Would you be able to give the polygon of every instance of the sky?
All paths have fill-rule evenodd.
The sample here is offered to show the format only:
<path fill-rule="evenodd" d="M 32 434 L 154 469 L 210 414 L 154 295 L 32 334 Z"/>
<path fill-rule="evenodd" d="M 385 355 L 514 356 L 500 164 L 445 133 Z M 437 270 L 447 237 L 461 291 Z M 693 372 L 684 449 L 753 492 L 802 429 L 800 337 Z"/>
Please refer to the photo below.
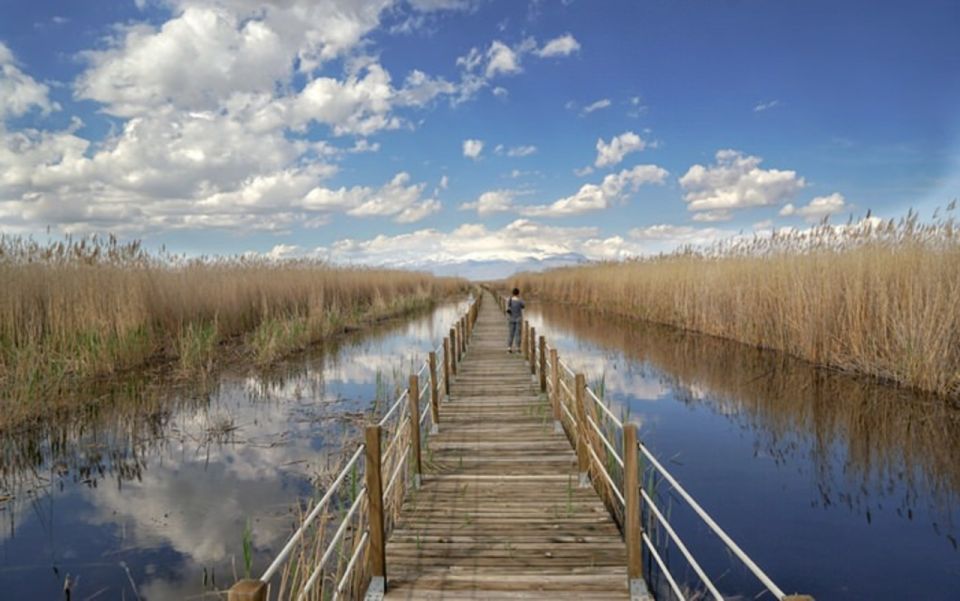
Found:
<path fill-rule="evenodd" d="M 838 223 L 867 214 L 895 219 L 913 208 L 928 216 L 960 195 L 960 4 L 954 0 L 881 1 L 763 0 L 132 0 L 79 2 L 0 0 L 0 233 L 36 237 L 109 233 L 188 255 L 257 254 L 272 258 L 311 257 L 337 262 L 433 270 L 438 273 L 485 277 L 587 260 L 616 260 L 754 232 L 806 227 L 825 218 Z"/>

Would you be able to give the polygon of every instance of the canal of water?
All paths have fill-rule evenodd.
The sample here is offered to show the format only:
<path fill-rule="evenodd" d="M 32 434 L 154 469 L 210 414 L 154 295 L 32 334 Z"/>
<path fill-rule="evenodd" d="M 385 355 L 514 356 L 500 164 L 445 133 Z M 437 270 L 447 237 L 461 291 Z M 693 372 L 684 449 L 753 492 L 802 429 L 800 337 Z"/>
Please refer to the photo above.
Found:
<path fill-rule="evenodd" d="M 129 381 L 99 394 L 95 410 L 47 425 L 34 436 L 3 439 L 0 471 L 0 588 L 9 599 L 59 599 L 68 580 L 74 599 L 212 599 L 244 572 L 244 538 L 253 546 L 253 573 L 258 573 L 291 533 L 296 500 L 311 496 L 355 445 L 359 423 L 377 404 L 391 401 L 411 370 L 442 338 L 465 303 L 444 305 L 427 314 L 359 334 L 328 348 L 301 355 L 268 372 L 224 373 L 208 386 L 160 390 L 148 383 Z M 960 599 L 960 532 L 960 408 L 863 379 L 817 369 L 778 354 L 672 329 L 628 322 L 566 307 L 540 309 L 532 302 L 528 318 L 573 368 L 584 371 L 613 407 L 640 425 L 641 439 L 731 535 L 784 589 L 813 595 L 818 599 Z M 662 484 L 653 491 L 726 597 L 752 600 L 762 588 Z M 660 540 L 669 563 L 694 596 L 703 589 L 675 547 Z"/>

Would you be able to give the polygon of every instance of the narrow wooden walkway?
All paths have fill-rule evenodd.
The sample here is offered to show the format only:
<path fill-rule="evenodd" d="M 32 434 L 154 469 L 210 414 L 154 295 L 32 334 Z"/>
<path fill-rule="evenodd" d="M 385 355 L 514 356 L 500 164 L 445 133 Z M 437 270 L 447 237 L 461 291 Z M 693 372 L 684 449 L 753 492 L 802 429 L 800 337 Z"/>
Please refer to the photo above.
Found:
<path fill-rule="evenodd" d="M 555 432 L 550 408 L 531 378 L 529 364 L 506 350 L 506 321 L 492 297 L 482 303 L 469 348 L 450 390 L 450 398 L 440 406 L 439 433 L 430 437 L 424 460 L 423 486 L 409 495 L 386 547 L 387 599 L 628 599 L 625 547 L 619 531 L 592 487 L 579 488 L 576 456 L 564 434 Z"/>

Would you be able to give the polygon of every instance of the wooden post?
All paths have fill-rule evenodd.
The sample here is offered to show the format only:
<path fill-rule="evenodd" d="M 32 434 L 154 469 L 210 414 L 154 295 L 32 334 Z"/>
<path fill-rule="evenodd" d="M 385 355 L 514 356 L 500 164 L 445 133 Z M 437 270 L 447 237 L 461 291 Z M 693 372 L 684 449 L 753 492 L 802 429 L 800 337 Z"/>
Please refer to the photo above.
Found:
<path fill-rule="evenodd" d="M 467 349 L 467 332 L 466 321 L 464 317 L 460 317 L 461 339 L 461 350 L 464 354 Z"/>
<path fill-rule="evenodd" d="M 451 370 L 450 369 L 450 339 L 445 337 L 443 341 L 444 369 L 444 393 L 449 400 Z"/>
<path fill-rule="evenodd" d="M 368 521 L 370 533 L 370 540 L 368 554 L 369 567 L 372 577 L 370 588 L 374 587 L 375 583 L 380 585 L 380 590 L 385 590 L 386 575 L 384 519 L 381 468 L 381 427 L 377 425 L 366 426 L 365 433 L 365 477 L 368 501 Z M 375 582 L 380 579 L 379 583 Z"/>
<path fill-rule="evenodd" d="M 531 375 L 536 375 L 536 332 L 535 327 L 531 327 L 529 334 L 529 358 Z"/>
<path fill-rule="evenodd" d="M 586 386 L 585 377 L 582 373 L 575 374 L 575 398 L 577 426 L 577 440 L 576 449 L 578 460 L 578 469 L 580 476 L 580 486 L 583 487 L 589 486 L 589 459 L 587 447 L 588 443 L 588 424 L 586 420 L 585 403 L 585 390 Z"/>
<path fill-rule="evenodd" d="M 235 583 L 228 591 L 228 601 L 267 601 L 267 584 L 259 580 L 251 579 L 242 579 Z"/>
<path fill-rule="evenodd" d="M 420 437 L 419 387 L 418 375 L 412 373 L 409 378 L 408 396 L 411 439 L 411 445 L 413 452 L 414 485 L 416 489 L 420 487 L 422 470 L 421 460 Z"/>
<path fill-rule="evenodd" d="M 623 429 L 623 451 L 624 467 L 623 494 L 625 501 L 625 513 L 624 536 L 626 545 L 627 557 L 628 584 L 632 595 L 635 588 L 639 586 L 645 586 L 643 578 L 642 563 L 642 529 L 641 525 L 638 464 L 637 425 L 628 422 Z"/>
<path fill-rule="evenodd" d="M 455 376 L 457 373 L 457 350 L 456 352 L 457 345 L 456 336 L 456 332 L 455 328 L 451 328 L 449 333 L 450 347 L 451 351 L 450 356 L 450 366 L 451 374 Z"/>
<path fill-rule="evenodd" d="M 430 393 L 431 403 L 431 433 L 437 433 L 439 430 L 439 390 L 437 374 L 437 359 L 435 351 L 429 352 L 429 366 L 431 389 Z"/>
<path fill-rule="evenodd" d="M 558 353 L 556 349 L 551 349 L 550 353 L 551 369 L 551 380 L 552 394 L 551 403 L 553 410 L 556 429 L 558 432 L 562 432 L 561 412 L 560 403 L 562 402 L 560 384 L 559 386 L 560 378 Z"/>
<path fill-rule="evenodd" d="M 545 337 L 541 335 L 539 338 L 539 366 L 540 376 L 539 380 L 541 392 L 547 392 L 546 377 L 546 344 Z"/>
<path fill-rule="evenodd" d="M 521 353 L 524 358 L 526 358 L 528 352 L 527 348 L 528 342 L 529 322 L 526 320 L 524 320 L 521 325 Z"/>

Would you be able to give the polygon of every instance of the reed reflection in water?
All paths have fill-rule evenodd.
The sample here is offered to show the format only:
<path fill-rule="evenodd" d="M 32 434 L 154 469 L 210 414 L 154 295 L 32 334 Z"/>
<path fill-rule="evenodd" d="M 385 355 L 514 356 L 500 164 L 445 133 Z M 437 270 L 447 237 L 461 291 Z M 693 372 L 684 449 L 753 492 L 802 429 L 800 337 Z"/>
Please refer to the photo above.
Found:
<path fill-rule="evenodd" d="M 82 410 L 40 421 L 29 430 L 2 437 L 0 444 L 0 598 L 62 598 L 65 581 L 69 581 L 74 597 L 156 599 L 211 598 L 245 572 L 243 546 L 245 537 L 253 547 L 252 572 L 262 569 L 290 533 L 295 521 L 295 503 L 313 494 L 315 483 L 322 487 L 339 466 L 343 454 L 355 449 L 355 432 L 378 398 L 384 401 L 442 337 L 464 303 L 452 303 L 405 321 L 388 323 L 286 361 L 268 372 L 240 370 L 225 372 L 207 383 L 189 382 L 174 387 L 158 385 L 156 378 L 134 376 L 107 387 L 76 392 L 96 401 Z"/>
<path fill-rule="evenodd" d="M 960 581 L 957 521 L 960 517 L 960 408 L 945 399 L 922 396 L 872 380 L 819 369 L 785 355 L 654 324 L 629 322 L 565 306 L 539 306 L 534 300 L 528 312 L 529 321 L 559 349 L 562 358 L 604 389 L 608 401 L 641 425 L 641 438 L 753 556 L 790 589 L 831 598 L 872 599 L 897 598 L 952 599 Z M 717 549 L 707 549 L 705 563 L 713 563 L 736 593 L 750 595 L 757 591 Z M 677 507 L 673 518 L 688 525 L 705 546 L 710 537 Z M 893 584 L 878 574 L 910 574 Z"/>

